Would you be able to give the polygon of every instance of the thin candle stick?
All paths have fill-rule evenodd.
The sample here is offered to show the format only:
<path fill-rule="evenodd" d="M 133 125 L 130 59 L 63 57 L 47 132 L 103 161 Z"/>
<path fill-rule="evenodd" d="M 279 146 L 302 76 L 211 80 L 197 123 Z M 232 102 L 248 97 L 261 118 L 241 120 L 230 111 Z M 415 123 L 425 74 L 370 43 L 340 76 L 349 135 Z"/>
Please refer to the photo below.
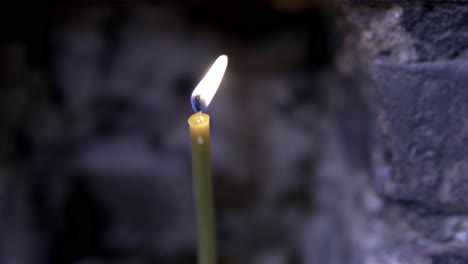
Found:
<path fill-rule="evenodd" d="M 214 204 L 212 183 L 211 170 L 210 147 L 210 124 L 209 115 L 204 113 L 199 112 L 192 115 L 188 120 L 190 130 L 190 134 L 192 154 L 192 169 L 194 185 L 195 201 L 197 217 L 198 241 L 198 264 L 216 264 L 216 242 L 215 223 Z"/>

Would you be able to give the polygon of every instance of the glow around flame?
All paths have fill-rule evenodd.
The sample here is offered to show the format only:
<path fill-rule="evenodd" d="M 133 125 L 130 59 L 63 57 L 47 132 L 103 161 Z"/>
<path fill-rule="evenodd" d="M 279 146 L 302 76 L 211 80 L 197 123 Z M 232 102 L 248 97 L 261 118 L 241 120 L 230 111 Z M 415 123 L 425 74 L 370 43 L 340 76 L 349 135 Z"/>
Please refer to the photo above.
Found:
<path fill-rule="evenodd" d="M 218 57 L 202 80 L 201 80 L 192 93 L 191 99 L 192 107 L 195 112 L 199 112 L 200 111 L 205 112 L 213 98 L 220 84 L 225 72 L 228 62 L 228 58 L 225 54 Z"/>

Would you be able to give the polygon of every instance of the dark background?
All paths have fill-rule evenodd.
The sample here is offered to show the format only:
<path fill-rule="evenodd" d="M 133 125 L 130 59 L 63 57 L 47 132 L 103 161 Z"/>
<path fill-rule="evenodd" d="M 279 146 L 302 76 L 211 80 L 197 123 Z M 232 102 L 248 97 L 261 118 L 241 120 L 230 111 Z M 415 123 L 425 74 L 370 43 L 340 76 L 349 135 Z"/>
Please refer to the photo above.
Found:
<path fill-rule="evenodd" d="M 467 195 L 468 101 L 467 78 L 468 8 L 462 3 L 432 3 L 294 0 L 236 1 L 91 1 L 8 3 L 0 5 L 0 264 L 76 263 L 196 263 L 196 242 L 187 118 L 191 115 L 190 93 L 219 54 L 229 55 L 228 71 L 210 107 L 212 156 L 220 263 L 285 264 L 468 263 L 468 204 Z"/>

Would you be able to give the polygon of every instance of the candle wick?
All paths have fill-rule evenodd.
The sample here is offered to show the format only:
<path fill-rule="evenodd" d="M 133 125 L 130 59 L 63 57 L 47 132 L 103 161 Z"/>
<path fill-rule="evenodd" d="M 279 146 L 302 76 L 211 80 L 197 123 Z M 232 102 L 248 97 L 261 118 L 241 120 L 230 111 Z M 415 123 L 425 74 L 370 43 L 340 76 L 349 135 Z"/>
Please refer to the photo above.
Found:
<path fill-rule="evenodd" d="M 200 113 L 202 112 L 202 106 L 201 99 L 201 95 L 196 95 L 192 97 L 192 106 L 194 111 Z"/>

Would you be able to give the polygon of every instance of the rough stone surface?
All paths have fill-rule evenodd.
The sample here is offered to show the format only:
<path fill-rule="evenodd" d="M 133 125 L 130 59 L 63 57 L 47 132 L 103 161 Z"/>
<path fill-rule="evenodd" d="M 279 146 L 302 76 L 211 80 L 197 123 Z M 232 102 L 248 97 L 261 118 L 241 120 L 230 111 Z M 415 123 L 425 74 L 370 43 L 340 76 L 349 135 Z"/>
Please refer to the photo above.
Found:
<path fill-rule="evenodd" d="M 390 175 L 377 175 L 376 180 L 377 187 L 385 194 L 395 199 L 405 201 L 417 203 L 437 212 L 454 213 L 467 213 L 468 206 L 465 193 L 467 189 L 465 183 L 468 179 L 468 174 L 466 174 L 468 153 L 467 144 L 468 134 L 466 117 L 468 113 L 468 93 L 464 87 L 468 82 L 468 63 L 464 60 L 452 60 L 427 63 L 394 64 L 378 63 L 375 69 L 375 76 L 382 98 L 384 111 L 379 121 L 379 125 L 383 133 L 383 143 L 387 152 L 387 157 L 391 171 Z"/>
<path fill-rule="evenodd" d="M 372 141 L 372 163 L 370 174 L 371 181 L 364 180 L 363 185 L 355 190 L 369 189 L 379 197 L 364 204 L 375 204 L 374 215 L 368 215 L 361 208 L 355 216 L 358 222 L 367 223 L 367 228 L 374 227 L 371 232 L 366 229 L 351 232 L 367 239 L 357 241 L 357 263 L 465 263 L 466 233 L 466 193 L 464 183 L 468 177 L 464 169 L 467 157 L 465 120 L 468 95 L 464 88 L 468 85 L 466 55 L 466 5 L 454 3 L 440 4 L 400 3 L 396 1 L 370 4 L 360 1 L 347 10 L 347 20 L 356 27 L 355 37 L 360 41 L 351 41 L 357 53 L 365 58 L 359 66 L 366 68 L 372 79 L 372 84 L 367 84 L 378 92 L 378 96 L 369 98 L 379 103 L 375 108 L 377 115 L 371 126 L 376 128 L 376 136 Z"/>
<path fill-rule="evenodd" d="M 418 61 L 430 61 L 448 59 L 467 58 L 468 54 L 468 6 L 464 3 L 403 3 L 401 5 L 404 14 L 401 21 L 401 25 L 411 36 L 413 44 L 418 55 Z"/>

